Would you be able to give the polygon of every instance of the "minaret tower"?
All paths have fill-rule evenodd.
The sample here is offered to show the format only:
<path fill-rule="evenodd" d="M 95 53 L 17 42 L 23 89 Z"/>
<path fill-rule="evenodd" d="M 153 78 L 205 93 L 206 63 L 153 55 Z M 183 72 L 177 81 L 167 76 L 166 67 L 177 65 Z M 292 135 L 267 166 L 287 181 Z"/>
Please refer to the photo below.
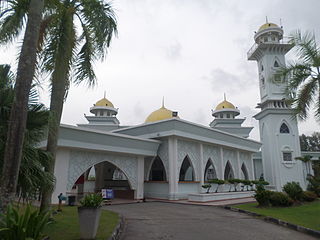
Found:
<path fill-rule="evenodd" d="M 277 72 L 281 66 L 285 66 L 285 55 L 293 46 L 283 40 L 283 29 L 276 24 L 267 22 L 261 26 L 254 36 L 255 43 L 248 53 L 248 60 L 252 60 L 257 61 L 258 65 L 259 81 L 260 94 L 261 102 L 257 104 L 261 111 L 254 116 L 259 121 L 260 137 L 262 144 L 262 160 L 264 177 L 276 191 L 282 191 L 282 187 L 288 182 L 294 181 L 299 182 L 302 187 L 306 187 L 306 178 L 301 161 L 294 160 L 301 155 L 298 128 L 296 119 L 293 115 L 289 105 L 287 105 L 284 93 L 287 81 L 280 76 Z"/>
<path fill-rule="evenodd" d="M 90 112 L 95 115 L 93 116 L 89 116 L 85 115 L 85 116 L 89 123 L 87 124 L 78 124 L 78 126 L 108 131 L 113 130 L 118 128 L 120 123 L 116 116 L 118 112 L 118 109 L 114 107 L 114 105 L 107 99 L 106 98 L 104 93 L 104 97 L 100 100 L 95 103 L 90 109 Z"/>

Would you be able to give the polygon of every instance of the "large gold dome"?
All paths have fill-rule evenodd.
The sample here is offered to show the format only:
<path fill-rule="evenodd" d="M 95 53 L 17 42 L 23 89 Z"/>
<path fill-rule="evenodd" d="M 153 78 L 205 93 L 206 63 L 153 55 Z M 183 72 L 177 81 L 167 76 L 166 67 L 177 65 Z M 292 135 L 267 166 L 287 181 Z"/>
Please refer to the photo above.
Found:
<path fill-rule="evenodd" d="M 167 119 L 169 119 L 173 118 L 173 111 L 172 111 L 168 109 L 163 106 L 161 108 L 153 112 L 147 117 L 145 121 L 146 123 L 159 121 Z M 178 119 L 178 116 L 177 117 Z"/>
<path fill-rule="evenodd" d="M 216 106 L 215 110 L 230 109 L 236 109 L 236 107 L 231 103 L 225 100 L 224 101 L 220 103 Z"/>
<path fill-rule="evenodd" d="M 100 99 L 102 100 L 97 101 L 95 105 L 94 106 L 106 107 L 110 107 L 114 108 L 114 106 L 109 100 L 104 97 L 105 98 Z"/>
<path fill-rule="evenodd" d="M 278 28 L 280 27 L 276 24 L 272 23 L 266 23 L 264 24 L 260 27 L 258 31 L 260 31 L 270 28 L 274 27 L 278 27 Z"/>

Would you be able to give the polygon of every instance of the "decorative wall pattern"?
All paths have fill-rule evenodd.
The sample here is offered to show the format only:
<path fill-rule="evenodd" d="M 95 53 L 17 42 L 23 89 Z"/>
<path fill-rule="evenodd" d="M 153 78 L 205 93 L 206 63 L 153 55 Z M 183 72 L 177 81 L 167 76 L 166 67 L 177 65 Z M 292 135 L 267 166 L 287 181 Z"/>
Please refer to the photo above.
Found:
<path fill-rule="evenodd" d="M 110 162 L 116 166 L 124 172 L 128 179 L 132 189 L 137 189 L 137 158 L 132 156 L 126 156 L 111 154 L 104 154 L 92 152 L 80 151 L 70 151 L 70 157 L 68 173 L 68 177 L 67 190 L 71 190 L 72 187 L 77 179 L 88 169 L 98 163 L 106 161 Z"/>
<path fill-rule="evenodd" d="M 178 140 L 178 153 L 177 172 L 177 180 L 179 180 L 179 176 L 181 165 L 186 155 L 188 155 L 191 161 L 194 168 L 195 178 L 196 181 L 200 180 L 199 179 L 198 173 L 200 168 L 200 152 L 199 143 L 194 142 L 190 142 L 181 140 Z"/>
<path fill-rule="evenodd" d="M 214 164 L 216 164 L 221 161 L 220 156 L 220 152 L 218 147 L 211 146 L 207 145 L 203 145 L 203 157 L 204 167 L 210 157 Z"/>
<path fill-rule="evenodd" d="M 169 159 L 168 150 L 169 152 L 168 145 L 168 140 L 160 140 L 162 141 L 158 149 L 158 155 L 161 159 L 163 163 L 166 173 L 167 178 L 169 175 Z"/>

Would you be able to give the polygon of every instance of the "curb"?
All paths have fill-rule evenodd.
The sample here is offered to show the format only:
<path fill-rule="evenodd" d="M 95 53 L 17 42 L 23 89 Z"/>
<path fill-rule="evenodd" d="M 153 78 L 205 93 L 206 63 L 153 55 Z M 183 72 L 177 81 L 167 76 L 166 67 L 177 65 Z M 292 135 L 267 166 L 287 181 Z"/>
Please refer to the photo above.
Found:
<path fill-rule="evenodd" d="M 315 230 L 298 225 L 294 224 L 275 218 L 267 216 L 263 216 L 263 215 L 245 210 L 240 209 L 231 207 L 232 206 L 221 206 L 222 208 L 236 212 L 244 213 L 251 216 L 258 217 L 262 218 L 264 221 L 274 223 L 278 225 L 286 227 L 294 230 L 300 232 L 310 235 L 314 237 L 320 238 L 320 231 Z"/>
<path fill-rule="evenodd" d="M 119 240 L 122 232 L 123 232 L 124 226 L 125 225 L 124 222 L 124 217 L 120 215 L 120 219 L 119 222 L 114 230 L 112 234 L 108 239 L 109 240 Z"/>

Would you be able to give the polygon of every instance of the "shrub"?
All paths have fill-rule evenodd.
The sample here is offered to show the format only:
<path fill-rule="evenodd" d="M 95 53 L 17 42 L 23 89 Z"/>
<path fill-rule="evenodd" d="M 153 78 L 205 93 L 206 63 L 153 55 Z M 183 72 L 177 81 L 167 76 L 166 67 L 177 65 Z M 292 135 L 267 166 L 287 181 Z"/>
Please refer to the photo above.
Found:
<path fill-rule="evenodd" d="M 209 193 L 211 186 L 211 184 L 205 184 L 201 186 L 203 187 L 202 188 L 206 189 L 207 190 L 206 193 Z"/>
<path fill-rule="evenodd" d="M 215 179 L 211 179 L 213 180 L 209 180 L 208 182 L 213 184 L 217 184 L 218 185 L 215 191 L 217 194 L 219 186 L 225 183 L 225 180 Z"/>
<path fill-rule="evenodd" d="M 308 191 L 304 191 L 302 194 L 302 200 L 305 201 L 311 202 L 312 201 L 316 200 L 318 196 L 314 192 Z"/>
<path fill-rule="evenodd" d="M 89 194 L 84 197 L 80 202 L 81 206 L 84 207 L 89 207 L 96 208 L 101 206 L 101 204 L 103 201 L 102 195 L 100 194 L 92 193 L 94 194 Z"/>
<path fill-rule="evenodd" d="M 283 189 L 289 196 L 291 198 L 295 201 L 297 201 L 301 200 L 302 194 L 303 191 L 298 182 L 288 182 L 288 183 L 284 185 Z"/>
<path fill-rule="evenodd" d="M 50 222 L 50 216 L 49 212 L 41 213 L 37 210 L 32 211 L 30 205 L 28 205 L 23 213 L 19 213 L 18 209 L 8 205 L 8 207 L 5 214 L 0 216 L 0 232 L 0 239 L 5 240 L 24 240 L 28 239 L 37 240 L 43 239 L 44 235 L 42 233 L 44 229 Z"/>
<path fill-rule="evenodd" d="M 252 182 L 249 180 L 241 180 L 242 184 L 244 184 L 244 187 L 245 185 L 248 192 L 248 187 L 251 186 Z"/>
<path fill-rule="evenodd" d="M 289 196 L 284 193 L 280 192 L 272 192 L 270 196 L 269 200 L 272 206 L 278 207 L 278 206 L 282 207 L 291 206 L 293 203 L 293 201 Z"/>
<path fill-rule="evenodd" d="M 266 191 L 262 185 L 257 185 L 257 190 L 256 188 L 254 197 L 260 206 L 268 206 L 270 201 L 270 197 L 272 193 L 271 191 L 267 190 Z"/>

